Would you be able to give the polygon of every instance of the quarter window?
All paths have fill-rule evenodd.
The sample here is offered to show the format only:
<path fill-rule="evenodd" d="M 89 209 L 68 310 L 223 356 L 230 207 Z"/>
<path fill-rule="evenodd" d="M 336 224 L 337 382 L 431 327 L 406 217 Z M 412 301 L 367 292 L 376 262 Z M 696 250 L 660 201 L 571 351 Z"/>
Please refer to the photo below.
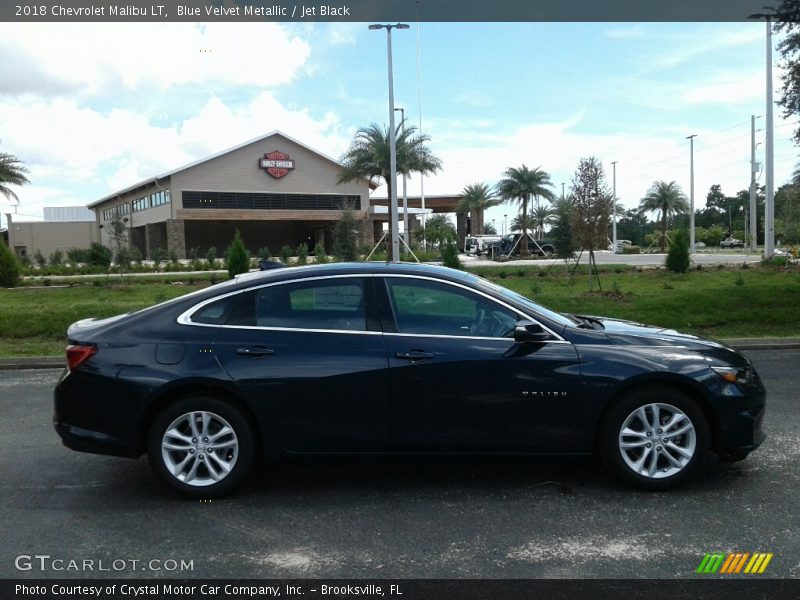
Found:
<path fill-rule="evenodd" d="M 407 278 L 386 278 L 387 289 L 398 333 L 484 337 L 512 337 L 516 322 L 520 317 L 513 311 L 487 298 L 460 288 L 446 284 L 426 280 Z"/>
<path fill-rule="evenodd" d="M 258 290 L 257 305 L 257 322 L 258 326 L 309 329 L 347 330 L 366 330 L 366 318 L 364 284 L 360 278 L 346 279 L 319 280 L 266 287 Z"/>
<path fill-rule="evenodd" d="M 190 320 L 195 323 L 231 326 L 249 326 L 285 328 L 360 331 L 366 330 L 366 318 L 364 284 L 360 278 L 318 280 L 274 285 L 229 296 L 203 306 L 191 315 Z"/>

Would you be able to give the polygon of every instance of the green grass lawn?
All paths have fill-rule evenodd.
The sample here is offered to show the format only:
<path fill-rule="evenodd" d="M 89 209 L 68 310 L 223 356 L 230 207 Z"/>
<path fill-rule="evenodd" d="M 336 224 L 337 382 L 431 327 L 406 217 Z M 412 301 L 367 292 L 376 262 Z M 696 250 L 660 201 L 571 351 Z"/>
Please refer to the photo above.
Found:
<path fill-rule="evenodd" d="M 551 267 L 516 267 L 508 265 L 475 269 L 476 273 L 523 294 L 554 310 L 624 318 L 719 338 L 734 337 L 777 337 L 800 336 L 800 271 L 793 269 L 755 267 L 730 269 L 706 269 L 676 276 L 659 269 L 638 270 L 634 267 L 604 266 L 601 272 L 602 293 L 596 287 L 590 292 L 588 275 L 584 272 L 570 278 L 561 264 Z M 67 326 L 81 318 L 110 316 L 176 297 L 208 283 L 133 282 L 108 286 L 100 282 L 68 287 L 1 289 L 0 297 L 0 357 L 58 355 L 63 352 Z"/>

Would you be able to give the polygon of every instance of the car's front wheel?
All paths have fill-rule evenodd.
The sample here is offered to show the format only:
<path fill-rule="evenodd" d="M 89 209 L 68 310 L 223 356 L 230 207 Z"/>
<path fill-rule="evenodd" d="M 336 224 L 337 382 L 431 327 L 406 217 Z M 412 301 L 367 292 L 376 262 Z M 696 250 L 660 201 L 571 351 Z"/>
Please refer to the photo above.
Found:
<path fill-rule="evenodd" d="M 621 478 L 641 488 L 656 491 L 669 489 L 681 483 L 694 472 L 701 463 L 709 444 L 709 429 L 703 412 L 692 399 L 673 389 L 647 388 L 631 392 L 613 407 L 604 422 L 601 432 L 601 450 L 606 465 Z"/>
<path fill-rule="evenodd" d="M 148 436 L 148 452 L 150 463 L 157 474 L 170 486 L 185 495 L 197 498 L 208 498 L 221 496 L 240 484 L 249 472 L 253 461 L 254 443 L 251 429 L 241 412 L 225 401 L 212 397 L 185 397 L 169 405 L 154 420 Z"/>

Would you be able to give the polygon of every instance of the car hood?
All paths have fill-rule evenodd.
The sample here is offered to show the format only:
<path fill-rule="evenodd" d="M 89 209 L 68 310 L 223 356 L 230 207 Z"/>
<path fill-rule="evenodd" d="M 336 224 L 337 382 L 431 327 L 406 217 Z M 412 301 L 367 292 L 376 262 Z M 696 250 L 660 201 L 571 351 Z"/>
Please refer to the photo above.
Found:
<path fill-rule="evenodd" d="M 638 345 L 708 347 L 729 349 L 729 347 L 717 341 L 690 334 L 684 333 L 671 329 L 643 324 L 627 320 L 602 317 L 588 317 L 600 322 L 603 326 L 606 335 L 611 341 L 621 344 Z"/>

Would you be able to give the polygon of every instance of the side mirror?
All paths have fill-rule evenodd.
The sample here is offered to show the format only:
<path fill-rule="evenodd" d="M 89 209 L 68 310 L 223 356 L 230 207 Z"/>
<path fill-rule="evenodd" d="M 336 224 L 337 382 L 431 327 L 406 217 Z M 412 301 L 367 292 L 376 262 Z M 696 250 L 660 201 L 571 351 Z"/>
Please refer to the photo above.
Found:
<path fill-rule="evenodd" d="M 539 342 L 548 340 L 552 337 L 537 323 L 526 320 L 517 321 L 514 331 L 514 338 L 516 342 Z"/>

